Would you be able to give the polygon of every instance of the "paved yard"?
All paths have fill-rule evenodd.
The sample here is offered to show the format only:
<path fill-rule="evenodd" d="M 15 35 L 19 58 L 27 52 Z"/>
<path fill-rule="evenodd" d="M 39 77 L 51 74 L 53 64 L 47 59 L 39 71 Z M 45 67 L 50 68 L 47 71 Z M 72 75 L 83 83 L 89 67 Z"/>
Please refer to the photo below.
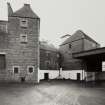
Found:
<path fill-rule="evenodd" d="M 44 81 L 37 85 L 27 84 L 0 84 L 0 105 L 105 105 L 105 88 L 97 87 L 86 87 L 88 88 L 82 87 L 82 85 L 81 84 L 76 82 L 70 81 L 57 81 L 53 80 L 55 81 L 48 81 L 50 82 Z"/>

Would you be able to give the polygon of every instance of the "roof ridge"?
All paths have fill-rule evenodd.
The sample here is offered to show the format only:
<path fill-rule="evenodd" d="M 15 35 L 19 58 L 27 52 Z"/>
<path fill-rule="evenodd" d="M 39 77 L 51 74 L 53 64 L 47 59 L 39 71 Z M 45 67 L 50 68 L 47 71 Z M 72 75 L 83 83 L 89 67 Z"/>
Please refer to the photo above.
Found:
<path fill-rule="evenodd" d="M 30 4 L 24 4 L 24 6 L 23 6 L 19 9 L 14 12 L 13 13 L 11 16 L 16 16 L 19 17 L 17 16 L 21 17 L 32 18 L 39 18 L 37 14 L 34 12 L 30 6 Z"/>

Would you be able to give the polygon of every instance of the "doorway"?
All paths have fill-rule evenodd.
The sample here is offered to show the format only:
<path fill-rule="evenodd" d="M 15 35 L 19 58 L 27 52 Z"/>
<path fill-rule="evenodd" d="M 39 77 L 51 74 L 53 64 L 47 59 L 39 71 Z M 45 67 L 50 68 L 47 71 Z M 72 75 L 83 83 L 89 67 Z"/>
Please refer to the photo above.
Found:
<path fill-rule="evenodd" d="M 80 78 L 80 73 L 77 73 L 77 79 L 79 82 Z"/>
<path fill-rule="evenodd" d="M 44 79 L 47 80 L 49 79 L 49 73 L 44 73 Z"/>
<path fill-rule="evenodd" d="M 25 77 L 21 77 L 21 82 L 25 82 Z"/>

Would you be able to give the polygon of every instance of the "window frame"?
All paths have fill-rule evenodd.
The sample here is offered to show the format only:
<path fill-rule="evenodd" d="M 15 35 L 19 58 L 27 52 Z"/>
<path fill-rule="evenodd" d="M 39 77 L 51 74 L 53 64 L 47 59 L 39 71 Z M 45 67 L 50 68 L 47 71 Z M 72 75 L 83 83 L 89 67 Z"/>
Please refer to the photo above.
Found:
<path fill-rule="evenodd" d="M 16 75 L 20 73 L 20 66 L 13 66 L 13 75 L 14 73 Z M 14 68 L 18 68 L 18 73 L 15 73 L 14 71 L 15 69 Z"/>
<path fill-rule="evenodd" d="M 28 36 L 29 35 L 25 34 L 20 34 L 20 42 L 23 43 L 27 43 L 28 41 L 27 35 Z M 27 38 L 23 39 L 23 37 L 24 36 Z"/>
<path fill-rule="evenodd" d="M 33 74 L 35 69 L 35 67 L 33 66 L 27 66 L 27 70 L 28 74 Z M 33 68 L 33 72 L 30 73 L 29 70 L 30 67 Z"/>
<path fill-rule="evenodd" d="M 28 26 L 28 19 L 24 18 L 20 18 L 20 27 L 27 28 Z M 23 24 L 23 20 L 25 23 L 25 24 Z M 27 22 L 25 22 L 25 21 L 26 21 Z"/>

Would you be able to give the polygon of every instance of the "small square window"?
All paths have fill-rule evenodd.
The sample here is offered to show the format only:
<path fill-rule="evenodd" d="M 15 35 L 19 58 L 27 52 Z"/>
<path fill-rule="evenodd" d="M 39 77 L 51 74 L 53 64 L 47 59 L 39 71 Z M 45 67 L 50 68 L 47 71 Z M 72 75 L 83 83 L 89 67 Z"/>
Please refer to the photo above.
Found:
<path fill-rule="evenodd" d="M 34 71 L 34 67 L 33 66 L 29 66 L 28 69 L 28 73 L 33 73 Z"/>
<path fill-rule="evenodd" d="M 27 42 L 27 34 L 21 34 L 20 37 L 21 42 L 24 42 L 22 43 Z"/>
<path fill-rule="evenodd" d="M 50 56 L 50 52 L 48 51 L 46 51 L 46 56 L 49 57 Z"/>
<path fill-rule="evenodd" d="M 22 27 L 26 27 L 24 28 L 28 27 L 28 20 L 24 18 L 21 18 L 20 21 L 20 26 Z"/>
<path fill-rule="evenodd" d="M 48 61 L 45 61 L 45 65 L 48 66 L 50 65 L 50 61 L 46 60 Z"/>
<path fill-rule="evenodd" d="M 14 74 L 18 74 L 19 72 L 19 67 L 18 66 L 14 66 L 13 68 Z"/>
<path fill-rule="evenodd" d="M 73 45 L 69 44 L 69 48 L 73 47 L 71 46 Z"/>
<path fill-rule="evenodd" d="M 94 43 L 92 43 L 92 47 L 96 47 L 96 44 Z"/>
<path fill-rule="evenodd" d="M 7 25 L 0 25 L 0 29 L 5 32 L 7 32 Z"/>

